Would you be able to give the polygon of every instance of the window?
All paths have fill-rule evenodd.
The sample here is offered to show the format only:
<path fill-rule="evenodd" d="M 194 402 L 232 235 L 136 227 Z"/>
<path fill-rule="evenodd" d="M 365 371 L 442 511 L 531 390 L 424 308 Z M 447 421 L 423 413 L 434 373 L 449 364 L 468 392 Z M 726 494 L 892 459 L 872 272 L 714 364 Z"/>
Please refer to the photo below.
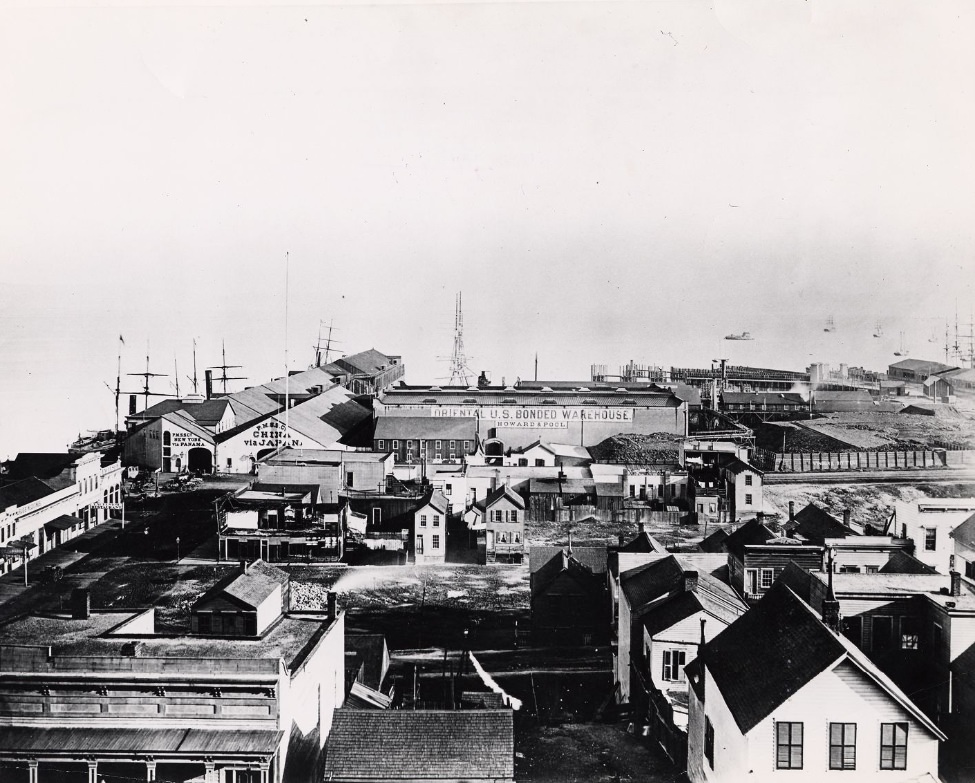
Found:
<path fill-rule="evenodd" d="M 893 648 L 893 627 L 894 629 L 893 617 L 887 616 L 874 616 L 872 623 L 872 649 L 875 651 L 884 651 Z"/>
<path fill-rule="evenodd" d="M 444 494 L 449 497 L 452 493 L 452 485 L 448 483 L 449 484 L 445 484 L 444 490 Z"/>
<path fill-rule="evenodd" d="M 434 514 L 433 517 L 433 527 L 439 527 L 440 525 L 440 520 L 441 518 L 439 514 Z"/>
<path fill-rule="evenodd" d="M 829 723 L 829 769 L 834 770 L 856 770 L 856 723 Z"/>
<path fill-rule="evenodd" d="M 528 459 L 526 458 L 519 458 L 518 462 L 518 466 L 521 467 L 527 467 L 528 465 Z"/>
<path fill-rule="evenodd" d="M 495 516 L 495 522 L 499 522 L 499 523 L 503 521 L 503 513 L 501 510 L 497 510 L 494 512 Z"/>
<path fill-rule="evenodd" d="M 455 450 L 456 445 L 455 447 L 456 441 L 454 440 L 450 440 L 449 443 L 449 448 L 451 451 Z"/>
<path fill-rule="evenodd" d="M 629 488 L 629 497 L 634 498 L 636 494 L 636 489 L 635 485 L 630 485 Z"/>
<path fill-rule="evenodd" d="M 937 528 L 925 528 L 924 533 L 925 541 L 924 545 L 925 551 L 935 551 L 937 543 Z"/>
<path fill-rule="evenodd" d="M 915 650 L 919 649 L 919 632 L 918 623 L 915 617 L 905 616 L 901 618 L 900 633 L 901 640 L 900 644 L 901 650 Z"/>
<path fill-rule="evenodd" d="M 772 586 L 774 578 L 774 570 L 770 568 L 762 568 L 760 571 L 760 585 L 762 589 L 768 589 Z"/>
<path fill-rule="evenodd" d="M 965 576 L 971 579 L 975 577 L 975 562 L 965 562 L 965 569 L 964 567 Z"/>
<path fill-rule="evenodd" d="M 684 650 L 675 650 L 664 650 L 663 655 L 663 670 L 662 679 L 666 681 L 683 681 L 684 678 L 683 669 L 686 659 L 686 654 Z"/>
<path fill-rule="evenodd" d="M 351 471 L 346 473 L 346 483 L 349 488 L 353 487 L 354 479 L 354 475 Z"/>
<path fill-rule="evenodd" d="M 397 440 L 393 440 L 392 443 L 392 449 L 394 450 L 398 450 L 399 446 L 399 441 Z"/>
<path fill-rule="evenodd" d="M 515 509 L 510 512 L 510 521 L 515 524 L 518 520 L 518 513 Z"/>
<path fill-rule="evenodd" d="M 381 439 L 377 441 L 377 450 L 381 451 L 385 449 L 385 441 Z"/>
<path fill-rule="evenodd" d="M 432 549 L 440 549 L 440 535 L 432 535 Z"/>
<path fill-rule="evenodd" d="M 464 447 L 465 451 L 469 451 L 470 449 L 470 440 L 466 440 L 462 443 L 464 443 Z"/>
<path fill-rule="evenodd" d="M 860 573 L 860 568 L 856 565 L 843 565 L 839 567 L 839 573 Z"/>
<path fill-rule="evenodd" d="M 426 527 L 427 523 L 427 515 L 420 515 L 420 526 L 422 527 Z"/>
<path fill-rule="evenodd" d="M 867 565 L 865 568 L 865 572 L 869 574 L 875 574 L 879 572 L 879 567 L 875 566 Z"/>
<path fill-rule="evenodd" d="M 752 505 L 753 503 L 753 495 L 751 494 L 745 494 L 745 505 Z"/>
<path fill-rule="evenodd" d="M 535 466 L 538 467 L 544 467 L 545 465 L 545 460 L 543 459 L 537 459 L 536 457 L 535 462 Z"/>
<path fill-rule="evenodd" d="M 750 595 L 755 595 L 758 591 L 758 574 L 757 569 L 745 569 L 745 592 Z"/>
<path fill-rule="evenodd" d="M 198 632 L 201 634 L 207 634 L 211 633 L 211 614 L 202 612 L 198 614 Z"/>
<path fill-rule="evenodd" d="M 881 723 L 880 770 L 906 770 L 908 724 L 904 722 L 896 723 Z"/>
<path fill-rule="evenodd" d="M 753 476 L 750 474 L 745 474 L 744 480 L 744 484 L 747 486 L 752 486 L 753 484 Z"/>
<path fill-rule="evenodd" d="M 416 539 L 416 554 L 423 554 L 423 535 L 418 535 Z"/>
<path fill-rule="evenodd" d="M 704 753 L 710 768 L 714 770 L 714 731 L 713 726 L 709 718 L 705 716 L 704 745 Z"/>
<path fill-rule="evenodd" d="M 712 503 L 710 504 L 709 505 L 709 513 L 713 514 L 716 513 L 716 504 Z"/>
<path fill-rule="evenodd" d="M 781 722 L 776 724 L 776 769 L 803 769 L 803 724 L 799 722 Z"/>
<path fill-rule="evenodd" d="M 435 449 L 439 452 L 442 448 L 442 441 L 440 440 L 436 440 L 435 443 Z"/>

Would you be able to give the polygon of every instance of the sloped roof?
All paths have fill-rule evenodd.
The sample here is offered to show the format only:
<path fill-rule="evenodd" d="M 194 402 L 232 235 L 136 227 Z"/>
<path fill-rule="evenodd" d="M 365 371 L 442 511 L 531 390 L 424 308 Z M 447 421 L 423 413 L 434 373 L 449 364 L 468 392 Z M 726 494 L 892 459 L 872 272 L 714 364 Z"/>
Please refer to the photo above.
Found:
<path fill-rule="evenodd" d="M 188 405 L 178 398 L 168 398 L 155 403 L 144 410 L 127 416 L 128 419 L 144 419 L 149 420 L 158 418 L 164 414 L 183 409 Z"/>
<path fill-rule="evenodd" d="M 444 417 L 380 416 L 376 422 L 374 439 L 392 440 L 425 439 L 445 439 L 474 440 L 476 431 L 476 417 Z"/>
<path fill-rule="evenodd" d="M 811 502 L 795 515 L 794 522 L 789 525 L 791 534 L 798 534 L 804 539 L 814 544 L 823 545 L 826 538 L 843 538 L 855 536 L 860 536 L 857 532 L 848 527 L 815 504 Z"/>
<path fill-rule="evenodd" d="M 230 402 L 227 398 L 214 398 L 198 403 L 186 404 L 183 408 L 184 412 L 193 418 L 200 425 L 209 427 L 215 426 L 221 421 L 225 414 Z"/>
<path fill-rule="evenodd" d="M 671 598 L 660 604 L 656 605 L 642 617 L 642 624 L 651 637 L 667 629 L 702 610 L 725 625 L 730 625 L 746 612 L 748 608 L 730 586 L 726 585 L 708 574 L 698 573 L 698 586 L 692 590 L 675 592 Z"/>
<path fill-rule="evenodd" d="M 447 513 L 449 502 L 444 494 L 439 489 L 435 489 L 430 495 L 428 499 L 417 509 L 423 508 L 429 505 L 443 514 Z"/>
<path fill-rule="evenodd" d="M 693 681 L 699 681 L 703 664 L 707 669 L 707 675 L 720 691 L 740 730 L 747 733 L 820 674 L 846 659 L 884 690 L 937 738 L 944 739 L 943 735 L 909 698 L 854 645 L 840 635 L 830 631 L 810 607 L 785 584 L 777 581 L 756 605 L 700 649 L 698 658 L 685 668 Z"/>
<path fill-rule="evenodd" d="M 28 477 L 0 487 L 0 510 L 12 506 L 23 506 L 52 494 L 56 491 L 41 480 L 33 477 Z"/>
<path fill-rule="evenodd" d="M 83 524 L 83 520 L 75 516 L 67 515 L 62 515 L 50 521 L 43 524 L 46 530 L 67 530 L 79 524 Z"/>
<path fill-rule="evenodd" d="M 889 369 L 907 370 L 917 373 L 928 375 L 956 368 L 953 366 L 940 363 L 940 362 L 908 358 L 910 359 L 903 359 L 895 363 L 889 365 Z"/>
<path fill-rule="evenodd" d="M 726 547 L 725 543 L 729 535 L 725 529 L 719 528 L 701 541 L 698 546 L 703 552 L 722 552 L 726 551 Z"/>
<path fill-rule="evenodd" d="M 660 542 L 651 536 L 644 530 L 640 530 L 633 539 L 616 549 L 617 552 L 636 553 L 665 552 L 667 551 Z"/>
<path fill-rule="evenodd" d="M 360 656 L 363 664 L 363 679 L 366 686 L 378 691 L 382 686 L 385 672 L 383 671 L 384 661 L 384 654 L 387 648 L 385 636 L 381 634 L 371 634 L 347 632 L 345 638 L 345 648 L 347 652 L 355 652 Z"/>
<path fill-rule="evenodd" d="M 55 478 L 81 458 L 83 454 L 63 452 L 54 453 L 20 453 L 12 460 L 4 463 L 4 478 L 16 480 L 32 477 L 44 480 Z"/>
<path fill-rule="evenodd" d="M 364 351 L 337 359 L 334 363 L 342 367 L 346 367 L 355 372 L 373 375 L 378 373 L 392 365 L 390 358 L 375 349 L 371 348 Z"/>
<path fill-rule="evenodd" d="M 539 447 L 549 452 L 555 456 L 568 458 L 590 460 L 591 458 L 589 451 L 586 447 L 569 444 L 559 443 L 552 443 L 539 440 L 537 440 L 532 443 L 525 446 L 510 449 L 512 454 L 522 454 L 534 448 Z"/>
<path fill-rule="evenodd" d="M 949 533 L 949 536 L 971 549 L 975 549 L 975 513 L 973 513 Z"/>
<path fill-rule="evenodd" d="M 233 573 L 220 580 L 195 602 L 194 610 L 220 596 L 227 596 L 255 610 L 270 596 L 277 587 L 287 584 L 290 576 L 284 571 L 259 560 L 249 565 L 246 573 Z"/>
<path fill-rule="evenodd" d="M 593 547 L 587 546 L 581 547 L 573 545 L 571 549 L 572 557 L 595 574 L 604 574 L 607 569 L 608 549 L 604 546 Z M 558 554 L 569 550 L 569 546 L 532 546 L 529 550 L 529 561 L 530 573 L 536 572 Z"/>
<path fill-rule="evenodd" d="M 721 467 L 737 475 L 747 471 L 755 473 L 759 475 L 764 475 L 764 471 L 748 463 L 733 455 L 728 455 L 726 459 L 722 460 Z"/>
<path fill-rule="evenodd" d="M 481 500 L 474 504 L 482 510 L 486 509 L 504 497 L 506 497 L 520 509 L 525 509 L 525 504 L 524 499 L 507 485 L 502 485 L 487 495 Z"/>
<path fill-rule="evenodd" d="M 808 403 L 798 393 L 758 392 L 725 392 L 721 394 L 724 404 L 748 404 L 753 403 L 757 405 L 794 405 L 803 406 Z"/>
<path fill-rule="evenodd" d="M 599 590 L 603 583 L 601 576 L 592 572 L 589 568 L 574 557 L 569 555 L 564 550 L 558 552 L 531 574 L 530 587 L 532 599 L 543 592 L 563 573 L 567 573 L 577 581 L 595 590 Z"/>
<path fill-rule="evenodd" d="M 214 443 L 214 434 L 201 426 L 182 410 L 164 413 L 160 418 L 164 419 L 172 424 L 196 435 L 202 440 L 207 443 Z"/>
<path fill-rule="evenodd" d="M 915 557 L 900 549 L 896 549 L 891 551 L 888 557 L 888 561 L 879 569 L 879 573 L 888 574 L 938 574 L 937 570 L 933 567 L 921 561 Z"/>
<path fill-rule="evenodd" d="M 352 710 L 343 708 L 335 710 L 326 753 L 324 775 L 326 780 L 349 781 L 362 780 L 459 779 L 463 780 L 496 779 L 514 779 L 513 715 L 511 710 Z"/>
<path fill-rule="evenodd" d="M 8 727 L 4 727 L 4 751 L 29 755 L 36 753 L 83 756 L 90 754 L 126 754 L 133 756 L 145 753 L 169 754 L 234 753 L 246 753 L 263 756 L 274 753 L 278 746 L 283 732 L 275 730 L 233 730 L 182 728 L 152 729 L 146 728 L 38 727 Z"/>
<path fill-rule="evenodd" d="M 763 544 L 777 537 L 775 533 L 757 519 L 753 519 L 745 524 L 729 535 L 725 542 L 725 550 L 741 560 L 746 545 Z"/>
<path fill-rule="evenodd" d="M 670 555 L 622 573 L 620 577 L 620 586 L 631 608 L 635 610 L 665 595 L 683 581 L 684 569 L 675 556 Z"/>

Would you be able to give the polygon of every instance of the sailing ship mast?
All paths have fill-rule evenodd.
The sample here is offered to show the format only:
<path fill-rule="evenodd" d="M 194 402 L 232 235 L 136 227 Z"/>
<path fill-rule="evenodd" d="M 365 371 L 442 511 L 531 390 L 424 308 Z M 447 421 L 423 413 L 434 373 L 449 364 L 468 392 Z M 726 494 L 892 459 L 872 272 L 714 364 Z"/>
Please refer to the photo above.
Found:
<path fill-rule="evenodd" d="M 224 394 L 227 394 L 227 382 L 234 380 L 247 380 L 243 377 L 232 377 L 227 375 L 226 371 L 229 369 L 238 369 L 243 366 L 237 365 L 227 365 L 226 362 L 225 341 L 222 341 L 222 364 L 208 369 L 217 369 L 221 370 L 221 375 L 218 379 L 222 384 Z"/>

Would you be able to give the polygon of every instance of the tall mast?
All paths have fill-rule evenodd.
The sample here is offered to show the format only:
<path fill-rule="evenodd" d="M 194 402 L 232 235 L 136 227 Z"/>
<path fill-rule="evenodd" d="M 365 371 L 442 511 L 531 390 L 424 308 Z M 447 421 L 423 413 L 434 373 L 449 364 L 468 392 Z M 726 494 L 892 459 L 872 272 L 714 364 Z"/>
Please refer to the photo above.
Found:
<path fill-rule="evenodd" d="M 149 342 L 147 339 L 146 368 L 145 372 L 139 373 L 128 373 L 129 376 L 143 377 L 144 381 L 144 388 L 137 394 L 143 394 L 145 403 L 145 409 L 148 409 L 148 398 L 151 396 L 160 396 L 164 397 L 169 395 L 161 393 L 154 393 L 150 391 L 149 384 L 150 377 L 165 377 L 167 375 L 151 372 L 149 368 Z"/>
<path fill-rule="evenodd" d="M 330 319 L 324 345 L 322 343 L 322 327 L 324 323 L 323 319 L 319 321 L 319 331 L 317 343 L 314 347 L 315 353 L 315 366 L 320 367 L 323 363 L 322 349 L 324 348 L 324 364 L 330 363 L 330 354 L 337 342 L 332 339 L 332 334 L 334 330 L 334 319 Z"/>
<path fill-rule="evenodd" d="M 197 367 L 196 352 L 196 339 L 194 336 L 193 341 L 193 374 L 191 378 L 188 375 L 188 380 L 190 380 L 193 387 L 193 394 L 198 395 Z"/>
<path fill-rule="evenodd" d="M 289 314 L 288 310 L 290 258 L 289 254 L 286 250 L 285 301 L 284 348 L 285 382 L 285 407 L 284 430 L 284 447 L 287 447 L 289 431 L 290 391 L 289 375 L 288 344 L 288 328 Z"/>
<path fill-rule="evenodd" d="M 222 374 L 218 379 L 221 381 L 223 388 L 223 393 L 227 394 L 227 382 L 233 380 L 246 380 L 244 377 L 229 377 L 226 372 L 229 369 L 236 369 L 242 367 L 239 365 L 227 365 L 226 362 L 225 341 L 222 340 L 222 365 L 209 368 L 210 369 L 220 369 Z"/>
<path fill-rule="evenodd" d="M 178 363 L 176 355 L 174 353 L 174 367 L 175 389 L 176 397 L 178 398 L 181 396 L 179 386 L 178 367 Z"/>

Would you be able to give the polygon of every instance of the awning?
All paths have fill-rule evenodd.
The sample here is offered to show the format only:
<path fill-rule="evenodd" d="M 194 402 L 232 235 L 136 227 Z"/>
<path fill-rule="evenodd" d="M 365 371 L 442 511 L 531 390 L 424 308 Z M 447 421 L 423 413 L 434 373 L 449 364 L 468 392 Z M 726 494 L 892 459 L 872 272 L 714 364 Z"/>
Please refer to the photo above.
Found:
<path fill-rule="evenodd" d="M 67 530 L 79 524 L 84 524 L 82 519 L 72 516 L 64 515 L 44 524 L 44 528 L 47 532 Z"/>
<path fill-rule="evenodd" d="M 51 755 L 75 757 L 89 755 L 104 759 L 114 756 L 206 755 L 211 756 L 231 755 L 264 756 L 273 754 L 279 746 L 284 731 L 265 730 L 259 731 L 180 729 L 131 729 L 4 727 L 0 756 Z"/>

